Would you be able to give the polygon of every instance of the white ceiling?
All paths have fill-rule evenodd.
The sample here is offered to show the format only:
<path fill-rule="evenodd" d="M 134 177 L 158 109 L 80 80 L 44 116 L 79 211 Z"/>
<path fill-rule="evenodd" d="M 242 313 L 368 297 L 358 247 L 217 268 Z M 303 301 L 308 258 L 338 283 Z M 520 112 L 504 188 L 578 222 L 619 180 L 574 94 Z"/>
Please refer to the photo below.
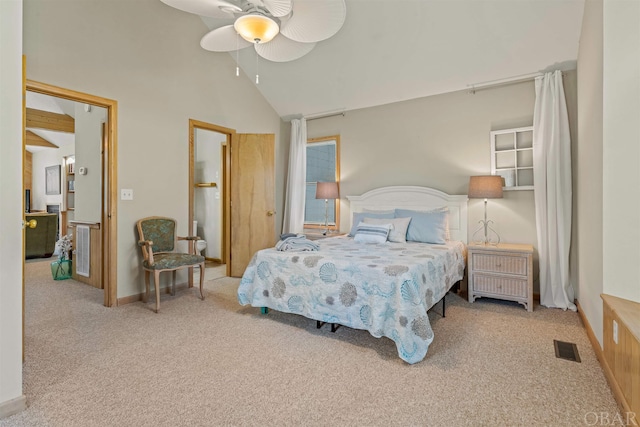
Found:
<path fill-rule="evenodd" d="M 465 89 L 473 84 L 525 75 L 545 70 L 575 68 L 585 0 L 346 0 L 347 16 L 343 28 L 333 37 L 317 44 L 314 50 L 302 58 L 291 62 L 275 63 L 259 58 L 260 83 L 257 88 L 281 117 L 286 118 L 302 114 L 306 116 L 331 112 L 352 110 Z M 239 51 L 239 64 L 252 81 L 256 73 L 256 55 L 252 47 Z M 203 17 L 206 26 L 213 29 L 231 22 Z M 229 55 L 212 51 L 211 55 Z"/>

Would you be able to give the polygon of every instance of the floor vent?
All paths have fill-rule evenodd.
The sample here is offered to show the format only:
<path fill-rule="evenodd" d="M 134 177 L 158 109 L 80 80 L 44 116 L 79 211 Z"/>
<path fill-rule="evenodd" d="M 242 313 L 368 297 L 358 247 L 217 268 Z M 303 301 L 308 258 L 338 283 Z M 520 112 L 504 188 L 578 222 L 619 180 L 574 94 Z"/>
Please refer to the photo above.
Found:
<path fill-rule="evenodd" d="M 86 277 L 90 277 L 90 227 L 83 225 L 78 225 L 76 228 L 76 236 L 75 255 L 74 260 L 76 272 L 79 275 Z"/>
<path fill-rule="evenodd" d="M 556 357 L 568 360 L 577 362 L 581 362 L 576 344 L 572 343 L 554 340 L 555 353 Z"/>

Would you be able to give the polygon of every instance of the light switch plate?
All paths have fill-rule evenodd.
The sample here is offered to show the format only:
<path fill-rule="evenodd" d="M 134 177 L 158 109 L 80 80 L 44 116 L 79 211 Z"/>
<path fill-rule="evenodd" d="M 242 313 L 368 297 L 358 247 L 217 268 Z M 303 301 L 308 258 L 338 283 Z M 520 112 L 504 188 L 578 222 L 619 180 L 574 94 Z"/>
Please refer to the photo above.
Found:
<path fill-rule="evenodd" d="M 121 200 L 133 200 L 133 190 L 131 189 L 121 189 Z"/>

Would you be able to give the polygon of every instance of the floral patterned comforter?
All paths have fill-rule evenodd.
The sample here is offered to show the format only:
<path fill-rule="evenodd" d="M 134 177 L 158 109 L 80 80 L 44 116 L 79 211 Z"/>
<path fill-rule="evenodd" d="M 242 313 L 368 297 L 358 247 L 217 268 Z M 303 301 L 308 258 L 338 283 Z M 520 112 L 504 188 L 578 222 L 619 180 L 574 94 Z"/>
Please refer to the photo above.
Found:
<path fill-rule="evenodd" d="M 416 363 L 423 359 L 434 336 L 426 311 L 444 296 L 452 285 L 463 278 L 465 265 L 466 247 L 462 242 L 451 241 L 444 245 L 435 245 L 411 242 L 401 243 L 362 244 L 345 235 L 316 241 L 320 246 L 320 251 L 292 252 L 277 251 L 273 248 L 258 251 L 253 257 L 242 278 L 238 291 L 239 304 L 270 308 L 279 311 L 297 314 L 313 319 L 369 331 L 375 337 L 387 336 L 396 343 L 399 356 L 408 363 Z"/>

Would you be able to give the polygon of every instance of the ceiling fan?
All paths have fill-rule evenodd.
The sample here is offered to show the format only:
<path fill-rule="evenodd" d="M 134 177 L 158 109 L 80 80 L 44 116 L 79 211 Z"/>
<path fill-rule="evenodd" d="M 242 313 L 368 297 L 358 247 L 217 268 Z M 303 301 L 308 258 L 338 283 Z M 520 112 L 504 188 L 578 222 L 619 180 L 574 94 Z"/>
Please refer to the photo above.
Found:
<path fill-rule="evenodd" d="M 298 59 L 311 51 L 317 42 L 330 38 L 338 32 L 344 23 L 346 15 L 345 0 L 160 0 L 165 4 L 186 12 L 219 19 L 228 24 L 215 29 L 205 35 L 200 43 L 204 49 L 216 52 L 228 52 L 246 48 L 253 45 L 257 53 L 261 57 L 274 62 L 286 62 Z"/>

